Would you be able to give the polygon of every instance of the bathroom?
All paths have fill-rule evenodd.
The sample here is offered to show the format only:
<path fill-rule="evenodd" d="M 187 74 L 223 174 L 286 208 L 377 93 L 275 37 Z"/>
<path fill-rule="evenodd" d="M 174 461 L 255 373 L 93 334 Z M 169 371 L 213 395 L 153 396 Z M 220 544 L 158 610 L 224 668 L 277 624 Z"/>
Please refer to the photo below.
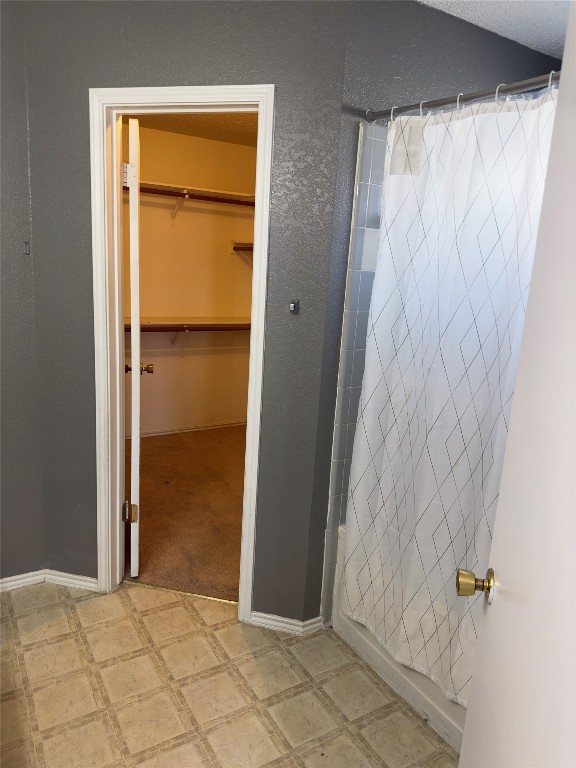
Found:
<path fill-rule="evenodd" d="M 2 565 L 4 624 L 18 631 L 38 605 L 10 599 L 11 590 L 55 583 L 73 639 L 95 631 L 81 622 L 122 622 L 122 611 L 103 620 L 74 606 L 118 597 L 123 612 L 135 609 L 121 588 L 111 595 L 74 597 L 73 589 L 101 590 L 106 561 L 100 522 L 104 476 L 97 468 L 104 459 L 96 394 L 97 340 L 92 203 L 90 89 L 130 89 L 265 84 L 275 86 L 263 358 L 251 613 L 280 619 L 303 632 L 331 621 L 339 529 L 344 517 L 344 473 L 352 464 L 348 446 L 335 456 L 334 426 L 349 423 L 338 418 L 339 378 L 344 312 L 354 312 L 366 321 L 372 278 L 359 275 L 362 304 L 352 309 L 344 302 L 349 271 L 350 260 L 361 251 L 352 212 L 360 190 L 371 185 L 372 160 L 384 161 L 384 122 L 369 126 L 365 111 L 420 104 L 424 115 L 427 101 L 485 91 L 561 70 L 562 46 L 543 52 L 520 42 L 423 2 L 192 2 L 4 3 L 2 7 L 2 135 L 10 151 L 3 152 L 3 181 L 11 202 L 3 206 L 3 400 Z M 555 29 L 554 15 L 544 10 L 548 3 L 495 3 L 483 18 L 485 26 L 517 6 L 528 12 L 519 30 Z M 154 759 L 154 745 L 140 756 L 133 740 L 122 744 L 119 729 L 109 737 L 121 742 L 107 764 Z M 35 722 L 7 747 L 13 755 L 39 746 L 44 738 L 42 723 Z M 372 147 L 367 178 L 356 168 L 361 125 L 363 147 Z M 188 718 L 184 731 L 205 744 L 203 727 Z M 25 670 L 26 646 L 16 641 L 9 653 Z M 195 603 L 177 597 L 197 626 L 202 617 Z M 19 686 L 3 694 L 3 702 L 27 701 Z M 45 729 L 52 744 L 64 733 L 60 722 Z M 300 754 L 289 754 L 286 765 L 303 765 Z M 363 359 L 363 349 L 353 346 L 350 358 Z M 368 190 L 365 214 L 375 212 Z M 362 371 L 356 367 L 354 384 L 359 389 Z M 300 301 L 298 315 L 289 311 L 294 300 Z"/>

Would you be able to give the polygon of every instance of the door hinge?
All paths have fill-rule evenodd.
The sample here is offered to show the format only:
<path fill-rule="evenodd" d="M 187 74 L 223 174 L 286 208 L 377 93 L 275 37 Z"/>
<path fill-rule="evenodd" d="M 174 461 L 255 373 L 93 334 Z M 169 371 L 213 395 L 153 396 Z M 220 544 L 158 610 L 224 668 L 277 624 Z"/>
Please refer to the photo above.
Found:
<path fill-rule="evenodd" d="M 128 163 L 122 163 L 122 183 L 123 187 L 128 187 L 132 186 L 136 188 L 138 179 L 137 178 L 137 168 L 135 165 Z"/>
<path fill-rule="evenodd" d="M 122 520 L 125 522 L 135 523 L 138 522 L 138 507 L 136 504 L 132 504 L 127 500 L 125 500 L 122 506 Z"/>

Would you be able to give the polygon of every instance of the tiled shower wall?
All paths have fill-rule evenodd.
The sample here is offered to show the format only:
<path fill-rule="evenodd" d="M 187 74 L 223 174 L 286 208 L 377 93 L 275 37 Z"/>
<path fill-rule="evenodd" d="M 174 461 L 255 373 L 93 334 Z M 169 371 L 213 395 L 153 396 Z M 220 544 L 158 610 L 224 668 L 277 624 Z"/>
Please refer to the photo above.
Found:
<path fill-rule="evenodd" d="M 363 374 L 369 309 L 379 241 L 380 215 L 387 129 L 382 126 L 361 123 L 359 142 L 343 322 L 333 443 L 322 596 L 322 614 L 326 622 L 331 618 L 337 550 L 338 528 L 345 520 L 350 467 Z"/>

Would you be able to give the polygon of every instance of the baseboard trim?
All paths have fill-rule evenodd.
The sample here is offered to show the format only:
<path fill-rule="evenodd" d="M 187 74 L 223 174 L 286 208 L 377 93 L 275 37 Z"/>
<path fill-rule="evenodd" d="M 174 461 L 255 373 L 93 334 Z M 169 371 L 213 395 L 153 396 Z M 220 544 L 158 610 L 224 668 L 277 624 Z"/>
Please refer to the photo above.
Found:
<path fill-rule="evenodd" d="M 48 568 L 24 574 L 7 577 L 0 579 L 0 591 L 6 591 L 45 582 L 92 591 L 98 591 L 98 580 L 95 578 L 65 573 L 49 569 Z"/>
<path fill-rule="evenodd" d="M 45 581 L 45 573 L 43 569 L 36 571 L 4 578 L 0 579 L 0 591 L 6 591 L 35 584 L 40 583 Z"/>
<path fill-rule="evenodd" d="M 98 579 L 96 578 L 77 575 L 46 569 L 45 572 L 45 581 L 48 582 L 64 586 L 77 588 L 92 591 L 98 591 Z"/>
<path fill-rule="evenodd" d="M 250 615 L 250 623 L 259 626 L 300 636 L 308 634 L 324 628 L 324 623 L 321 616 L 305 621 L 301 621 L 269 614 L 252 611 Z"/>

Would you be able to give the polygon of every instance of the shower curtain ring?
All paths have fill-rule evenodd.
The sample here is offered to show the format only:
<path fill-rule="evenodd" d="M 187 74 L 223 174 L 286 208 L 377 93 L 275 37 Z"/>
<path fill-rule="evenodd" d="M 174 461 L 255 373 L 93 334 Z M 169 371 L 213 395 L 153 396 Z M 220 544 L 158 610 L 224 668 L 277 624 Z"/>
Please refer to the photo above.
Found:
<path fill-rule="evenodd" d="M 422 106 L 425 102 L 424 100 L 420 102 L 420 116 L 423 117 L 423 111 Z"/>
<path fill-rule="evenodd" d="M 499 101 L 498 100 L 499 91 L 501 87 L 506 85 L 506 83 L 500 83 L 496 89 L 495 96 L 495 102 Z"/>
<path fill-rule="evenodd" d="M 463 93 L 459 93 L 457 97 L 456 104 L 457 102 L 457 110 L 460 110 L 460 97 L 464 95 Z"/>
<path fill-rule="evenodd" d="M 555 72 L 553 69 L 550 73 L 548 83 L 548 90 L 550 91 L 552 88 L 552 79 Z"/>
<path fill-rule="evenodd" d="M 397 107 L 398 106 L 393 106 L 395 107 L 392 107 L 390 115 L 390 122 L 393 122 L 394 116 L 394 111 Z"/>

